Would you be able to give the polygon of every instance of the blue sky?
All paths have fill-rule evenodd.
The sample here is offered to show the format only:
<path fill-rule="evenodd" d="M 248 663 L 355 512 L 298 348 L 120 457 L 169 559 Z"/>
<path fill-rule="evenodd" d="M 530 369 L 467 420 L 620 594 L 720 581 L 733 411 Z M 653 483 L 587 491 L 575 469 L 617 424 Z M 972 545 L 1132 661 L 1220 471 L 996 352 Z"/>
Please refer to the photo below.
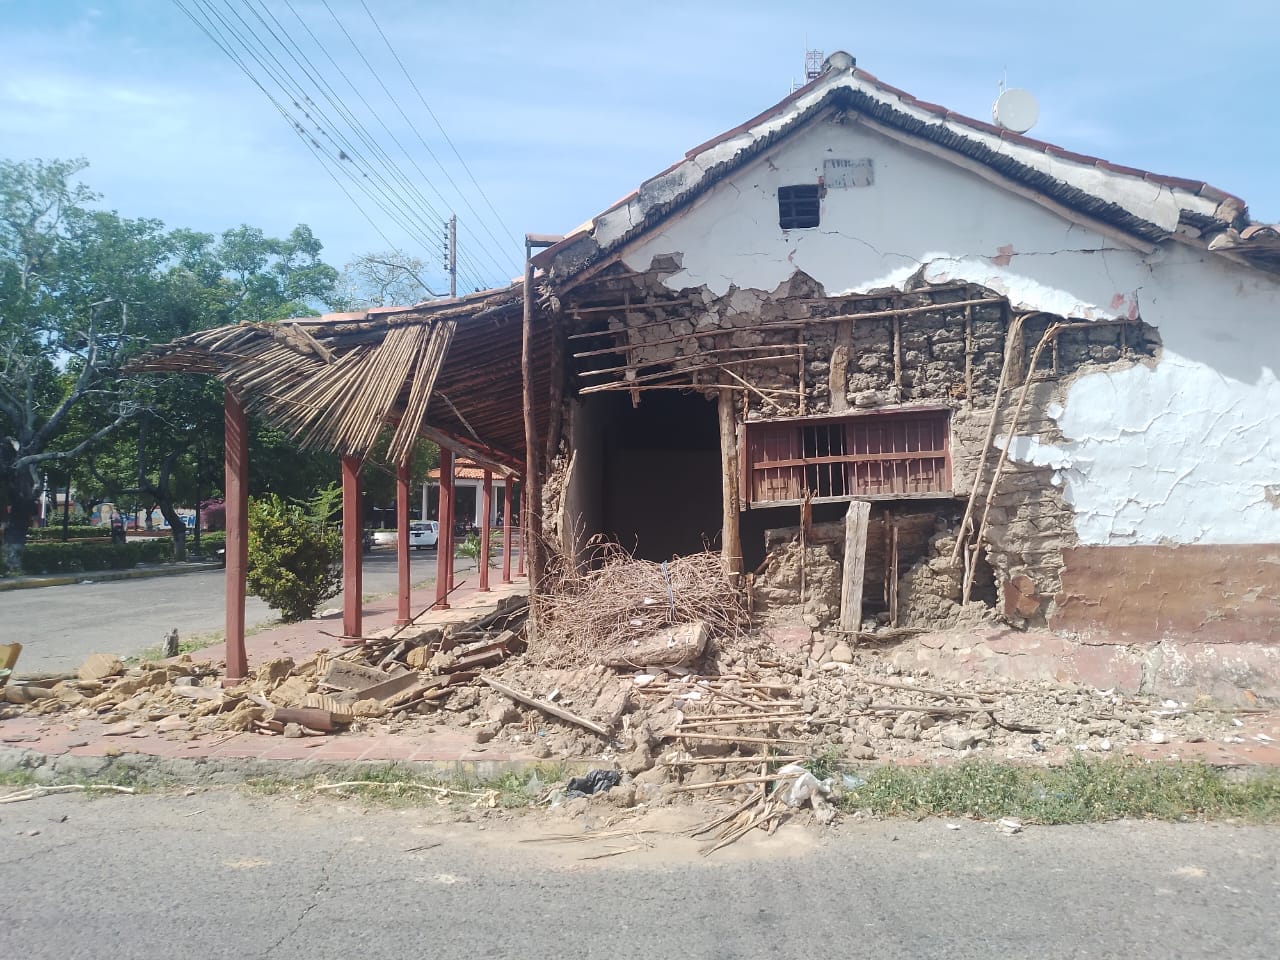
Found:
<path fill-rule="evenodd" d="M 420 218 L 405 230 L 359 193 L 366 219 L 261 92 L 170 0 L 0 0 L 0 156 L 17 159 L 84 156 L 92 163 L 84 178 L 120 213 L 215 232 L 245 222 L 280 236 L 298 222 L 310 224 L 334 264 L 391 245 L 436 260 L 424 223 L 455 209 L 460 217 L 465 286 L 498 281 L 516 273 L 522 233 L 565 233 L 677 159 L 687 149 L 776 103 L 802 75 L 805 45 L 828 52 L 844 48 L 879 79 L 965 114 L 986 118 L 1002 77 L 1037 94 L 1042 116 L 1031 135 L 1120 163 L 1207 181 L 1246 198 L 1256 220 L 1280 220 L 1280 190 L 1274 159 L 1280 146 L 1279 5 L 1266 0 L 1013 2 L 798 3 L 622 2 L 439 2 L 431 0 L 179 0 L 186 8 L 215 7 L 236 24 L 232 10 L 266 37 L 251 11 L 270 12 L 302 51 L 307 70 L 331 84 L 338 107 L 317 100 L 333 121 L 340 106 L 361 123 L 372 147 L 358 140 L 369 166 L 375 147 L 387 151 L 420 193 L 409 205 Z M 485 192 L 482 198 L 418 97 L 420 92 Z M 418 87 L 410 86 L 379 35 L 380 26 Z M 313 129 L 309 134 L 329 156 L 338 149 Z"/>

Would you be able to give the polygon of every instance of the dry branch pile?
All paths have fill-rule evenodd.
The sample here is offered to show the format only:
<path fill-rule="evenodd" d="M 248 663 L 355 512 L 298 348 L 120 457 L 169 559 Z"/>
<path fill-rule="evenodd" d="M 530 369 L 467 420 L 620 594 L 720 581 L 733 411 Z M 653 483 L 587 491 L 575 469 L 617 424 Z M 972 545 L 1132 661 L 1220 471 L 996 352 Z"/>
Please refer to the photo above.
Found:
<path fill-rule="evenodd" d="M 664 628 L 694 623 L 705 624 L 710 638 L 725 643 L 738 637 L 744 629 L 746 613 L 740 592 L 731 585 L 719 554 L 707 552 L 680 557 L 661 563 L 637 560 L 613 543 L 599 546 L 590 569 L 582 573 L 571 564 L 557 564 L 550 585 L 535 599 L 539 630 L 528 655 L 536 662 L 549 666 L 572 666 L 601 662 L 601 657 Z"/>

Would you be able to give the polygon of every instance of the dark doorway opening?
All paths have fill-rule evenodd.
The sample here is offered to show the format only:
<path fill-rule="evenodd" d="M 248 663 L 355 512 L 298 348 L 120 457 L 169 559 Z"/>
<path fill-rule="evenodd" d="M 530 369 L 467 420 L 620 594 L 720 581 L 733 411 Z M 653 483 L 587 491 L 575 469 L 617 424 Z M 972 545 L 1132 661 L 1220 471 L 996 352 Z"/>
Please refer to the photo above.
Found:
<path fill-rule="evenodd" d="M 636 407 L 626 393 L 599 399 L 605 408 L 599 422 L 602 433 L 601 456 L 601 532 L 642 559 L 657 561 L 719 547 L 722 524 L 721 464 L 717 404 L 698 394 L 675 391 L 648 391 Z"/>

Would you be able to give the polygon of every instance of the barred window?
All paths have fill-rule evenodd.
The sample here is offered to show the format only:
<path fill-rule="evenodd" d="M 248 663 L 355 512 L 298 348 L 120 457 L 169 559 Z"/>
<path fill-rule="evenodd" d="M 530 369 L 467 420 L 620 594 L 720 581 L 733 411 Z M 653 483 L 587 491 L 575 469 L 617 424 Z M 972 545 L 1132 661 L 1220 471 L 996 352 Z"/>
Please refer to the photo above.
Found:
<path fill-rule="evenodd" d="M 807 492 L 814 501 L 865 498 L 887 499 L 951 495 L 951 464 L 949 446 L 949 410 L 943 409 L 869 414 L 816 420 L 777 421 L 747 424 L 744 471 L 745 498 L 752 506 L 799 502 Z"/>
<path fill-rule="evenodd" d="M 779 224 L 782 229 L 793 229 L 818 227 L 820 220 L 820 190 L 817 184 L 811 185 L 797 185 L 780 187 L 778 191 Z"/>

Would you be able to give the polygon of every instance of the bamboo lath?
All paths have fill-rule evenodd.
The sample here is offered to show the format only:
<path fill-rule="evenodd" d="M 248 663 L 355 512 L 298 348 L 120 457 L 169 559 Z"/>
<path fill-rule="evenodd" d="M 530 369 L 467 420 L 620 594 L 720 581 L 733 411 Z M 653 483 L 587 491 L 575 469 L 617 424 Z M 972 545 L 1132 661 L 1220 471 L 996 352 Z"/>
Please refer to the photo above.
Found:
<path fill-rule="evenodd" d="M 456 320 L 437 316 L 408 318 L 397 315 L 395 323 L 383 323 L 379 329 L 363 325 L 240 324 L 196 332 L 150 352 L 131 365 L 134 370 L 199 372 L 214 375 L 239 395 L 248 411 L 286 432 L 299 446 L 358 456 L 368 455 L 384 427 L 394 427 L 388 451 L 388 462 L 401 463 L 420 434 L 433 389 L 455 330 Z"/>

